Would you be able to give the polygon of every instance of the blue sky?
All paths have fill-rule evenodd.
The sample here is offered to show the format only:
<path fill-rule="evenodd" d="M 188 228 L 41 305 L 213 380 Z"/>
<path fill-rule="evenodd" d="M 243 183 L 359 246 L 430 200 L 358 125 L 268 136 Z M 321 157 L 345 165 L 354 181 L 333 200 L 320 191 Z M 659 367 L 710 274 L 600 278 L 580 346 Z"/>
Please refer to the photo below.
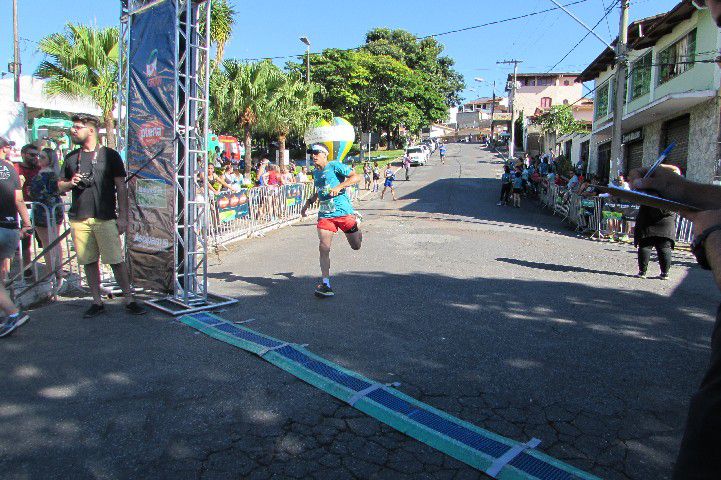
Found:
<path fill-rule="evenodd" d="M 428 0 L 366 0 L 362 2 L 350 2 L 322 0 L 294 0 L 247 2 L 234 0 L 237 12 L 235 32 L 226 50 L 226 57 L 241 59 L 303 54 L 305 47 L 297 38 L 304 35 L 310 38 L 313 52 L 328 48 L 348 48 L 362 44 L 367 31 L 375 27 L 401 28 L 420 36 L 431 35 L 521 15 L 554 7 L 550 0 L 457 0 L 448 3 Z M 463 92 L 467 99 L 481 95 L 490 95 L 491 87 L 473 81 L 474 76 L 497 82 L 497 94 L 502 93 L 502 86 L 510 67 L 496 65 L 495 61 L 511 58 L 523 60 L 518 71 L 546 71 L 564 56 L 585 34 L 585 30 L 559 9 L 524 19 L 436 37 L 445 47 L 445 53 L 456 60 L 456 70 L 465 76 L 467 86 L 478 90 Z M 35 43 L 44 36 L 62 29 L 65 23 L 70 22 L 107 26 L 118 24 L 119 2 L 110 0 L 18 0 L 23 73 L 31 74 L 42 59 Z M 555 71 L 580 71 L 605 48 L 596 38 L 589 36 L 572 54 L 557 67 Z M 4 0 L 0 5 L 0 71 L 5 72 L 12 55 L 12 1 Z M 614 0 L 586 0 L 569 8 L 589 25 L 595 25 Z M 678 4 L 677 0 L 632 0 L 630 10 L 632 20 L 666 11 Z M 617 6 L 595 31 L 609 41 L 618 32 L 619 10 Z M 276 60 L 281 66 L 286 60 Z"/>

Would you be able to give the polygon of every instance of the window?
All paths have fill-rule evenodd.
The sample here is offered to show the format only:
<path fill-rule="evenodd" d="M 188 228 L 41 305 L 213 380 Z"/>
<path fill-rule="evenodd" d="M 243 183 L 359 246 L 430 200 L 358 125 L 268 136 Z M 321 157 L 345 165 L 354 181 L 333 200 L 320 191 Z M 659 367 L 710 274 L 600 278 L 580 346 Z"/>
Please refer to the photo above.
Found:
<path fill-rule="evenodd" d="M 541 108 L 547 109 L 551 108 L 552 103 L 552 99 L 549 97 L 543 97 L 541 100 Z"/>
<path fill-rule="evenodd" d="M 539 79 L 538 77 L 537 85 L 540 86 L 550 86 L 555 84 L 555 79 L 552 77 L 540 77 Z"/>
<path fill-rule="evenodd" d="M 568 99 L 564 99 L 563 101 L 563 105 L 567 105 L 569 104 L 569 100 Z"/>
<path fill-rule="evenodd" d="M 660 85 L 693 68 L 695 60 L 696 42 L 696 30 L 694 29 L 685 36 L 659 53 L 658 58 L 658 84 Z"/>
<path fill-rule="evenodd" d="M 653 59 L 650 51 L 641 58 L 632 64 L 632 68 L 630 81 L 631 85 L 631 99 L 633 100 L 649 93 L 650 89 L 651 65 Z"/>
<path fill-rule="evenodd" d="M 570 84 L 568 80 L 564 80 L 564 86 L 569 86 L 569 84 Z"/>
<path fill-rule="evenodd" d="M 597 89 L 595 99 L 595 118 L 600 118 L 607 115 L 608 111 L 609 101 L 609 84 L 605 83 Z"/>

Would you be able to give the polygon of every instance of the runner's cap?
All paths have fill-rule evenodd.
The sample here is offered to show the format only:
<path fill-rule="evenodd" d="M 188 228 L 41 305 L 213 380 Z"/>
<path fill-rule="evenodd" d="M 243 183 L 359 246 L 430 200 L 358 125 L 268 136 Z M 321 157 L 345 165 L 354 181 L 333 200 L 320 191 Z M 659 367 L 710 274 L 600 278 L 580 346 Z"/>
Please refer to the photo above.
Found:
<path fill-rule="evenodd" d="M 319 153 L 324 153 L 329 154 L 329 150 L 328 149 L 325 145 L 317 143 L 318 144 L 312 144 L 307 151 L 308 154 Z"/>

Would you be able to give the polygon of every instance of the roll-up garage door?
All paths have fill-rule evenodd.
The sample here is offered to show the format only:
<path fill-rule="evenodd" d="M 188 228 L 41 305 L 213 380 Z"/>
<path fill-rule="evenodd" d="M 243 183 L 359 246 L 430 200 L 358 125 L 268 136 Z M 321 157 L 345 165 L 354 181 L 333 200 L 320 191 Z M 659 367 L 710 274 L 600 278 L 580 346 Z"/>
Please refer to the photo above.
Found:
<path fill-rule="evenodd" d="M 643 141 L 636 141 L 626 145 L 626 173 L 627 175 L 631 170 L 642 167 L 643 153 Z"/>
<path fill-rule="evenodd" d="M 664 123 L 662 133 L 662 137 L 661 152 L 672 142 L 676 142 L 676 146 L 664 163 L 678 166 L 685 175 L 687 167 L 688 146 L 689 142 L 689 131 L 690 115 L 684 115 Z"/>

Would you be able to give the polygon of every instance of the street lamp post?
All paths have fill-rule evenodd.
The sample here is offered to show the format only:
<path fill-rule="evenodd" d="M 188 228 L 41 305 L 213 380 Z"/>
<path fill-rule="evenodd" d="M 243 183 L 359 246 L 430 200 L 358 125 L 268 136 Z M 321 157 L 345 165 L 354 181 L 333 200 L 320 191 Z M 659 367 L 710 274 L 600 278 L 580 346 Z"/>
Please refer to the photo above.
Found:
<path fill-rule="evenodd" d="M 308 38 L 309 37 L 304 36 L 300 37 L 300 41 L 304 44 L 305 44 L 307 48 L 306 51 L 306 79 L 307 83 L 310 83 L 310 46 L 311 44 Z"/>

